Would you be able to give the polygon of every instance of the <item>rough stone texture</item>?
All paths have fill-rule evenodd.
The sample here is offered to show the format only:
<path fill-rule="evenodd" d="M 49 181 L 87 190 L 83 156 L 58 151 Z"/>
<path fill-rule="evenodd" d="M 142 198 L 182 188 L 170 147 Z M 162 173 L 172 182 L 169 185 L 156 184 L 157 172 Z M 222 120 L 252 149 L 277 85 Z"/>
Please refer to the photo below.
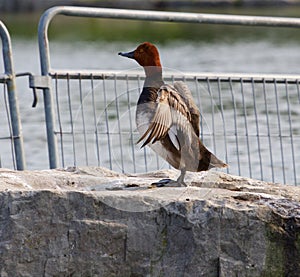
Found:
<path fill-rule="evenodd" d="M 18 172 L 0 169 L 0 276 L 168 276 L 220 276 L 224 277 L 237 276 L 299 276 L 300 268 L 300 187 L 268 183 L 211 171 L 209 172 L 187 175 L 188 188 L 149 188 L 150 183 L 166 176 L 175 178 L 178 173 L 174 171 L 164 171 L 135 176 L 122 175 L 102 168 L 69 168 L 65 170 L 30 171 Z"/>

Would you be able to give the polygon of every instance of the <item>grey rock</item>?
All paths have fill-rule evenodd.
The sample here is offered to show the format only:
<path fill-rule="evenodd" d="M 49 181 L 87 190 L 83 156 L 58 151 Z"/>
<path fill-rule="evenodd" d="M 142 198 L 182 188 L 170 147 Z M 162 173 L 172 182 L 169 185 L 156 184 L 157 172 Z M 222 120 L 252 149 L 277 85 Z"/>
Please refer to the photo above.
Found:
<path fill-rule="evenodd" d="M 151 183 L 165 177 L 176 178 L 177 172 L 170 170 L 130 176 L 113 172 L 103 168 L 69 168 L 57 170 L 33 171 L 17 172 L 0 168 L 0 276 L 156 276 L 222 276 L 298 276 L 300 269 L 300 187 L 268 183 L 218 172 L 191 173 L 187 174 L 186 181 L 189 187 L 176 187 L 150 188 Z"/>

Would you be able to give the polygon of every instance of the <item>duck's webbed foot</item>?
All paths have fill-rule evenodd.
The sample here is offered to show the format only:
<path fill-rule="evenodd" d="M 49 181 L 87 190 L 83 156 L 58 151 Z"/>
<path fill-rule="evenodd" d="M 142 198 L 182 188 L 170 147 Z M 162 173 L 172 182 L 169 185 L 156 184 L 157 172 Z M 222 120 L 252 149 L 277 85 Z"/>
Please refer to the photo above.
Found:
<path fill-rule="evenodd" d="M 185 183 L 181 183 L 176 180 L 168 179 L 163 179 L 156 182 L 152 183 L 150 187 L 152 188 L 155 187 L 177 187 L 186 186 L 186 184 Z"/>
<path fill-rule="evenodd" d="M 150 187 L 185 187 L 188 185 L 184 182 L 184 178 L 186 170 L 182 168 L 181 173 L 177 180 L 173 180 L 168 178 L 167 179 L 163 179 L 157 182 L 152 183 Z"/>
<path fill-rule="evenodd" d="M 162 179 L 157 182 L 152 183 L 151 186 L 152 187 L 162 187 L 169 186 L 169 184 L 174 180 L 167 178 L 163 178 L 165 179 Z"/>

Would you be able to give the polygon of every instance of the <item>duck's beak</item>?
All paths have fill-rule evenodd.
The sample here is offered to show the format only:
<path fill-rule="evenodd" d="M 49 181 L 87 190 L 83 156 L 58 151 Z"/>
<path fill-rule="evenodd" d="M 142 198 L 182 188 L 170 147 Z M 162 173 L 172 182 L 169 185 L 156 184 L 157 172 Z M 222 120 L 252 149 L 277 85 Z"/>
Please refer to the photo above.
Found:
<path fill-rule="evenodd" d="M 136 51 L 133 51 L 129 52 L 119 52 L 118 55 L 126 57 L 133 59 L 134 59 L 134 52 Z"/>

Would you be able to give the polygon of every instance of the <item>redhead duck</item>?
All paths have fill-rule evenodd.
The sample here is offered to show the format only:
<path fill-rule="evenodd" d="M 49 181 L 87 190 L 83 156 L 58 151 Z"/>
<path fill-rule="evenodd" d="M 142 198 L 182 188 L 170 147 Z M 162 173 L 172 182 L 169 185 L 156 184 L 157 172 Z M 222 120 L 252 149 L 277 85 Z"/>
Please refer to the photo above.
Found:
<path fill-rule="evenodd" d="M 158 186 L 178 186 L 185 185 L 184 178 L 186 171 L 198 172 L 207 170 L 216 167 L 220 168 L 227 167 L 227 164 L 220 160 L 204 146 L 199 137 L 200 129 L 199 131 L 200 111 L 196 105 L 189 89 L 185 83 L 180 81 L 176 82 L 172 85 L 165 84 L 162 78 L 162 67 L 158 50 L 155 45 L 148 42 L 144 42 L 137 47 L 134 51 L 128 52 L 120 52 L 119 55 L 136 60 L 144 69 L 146 76 L 142 92 L 137 103 L 136 118 L 137 128 L 141 136 L 137 143 L 143 142 L 142 147 L 148 145 L 159 155 L 175 168 L 182 171 L 176 182 L 169 179 L 165 179 L 155 184 Z"/>

